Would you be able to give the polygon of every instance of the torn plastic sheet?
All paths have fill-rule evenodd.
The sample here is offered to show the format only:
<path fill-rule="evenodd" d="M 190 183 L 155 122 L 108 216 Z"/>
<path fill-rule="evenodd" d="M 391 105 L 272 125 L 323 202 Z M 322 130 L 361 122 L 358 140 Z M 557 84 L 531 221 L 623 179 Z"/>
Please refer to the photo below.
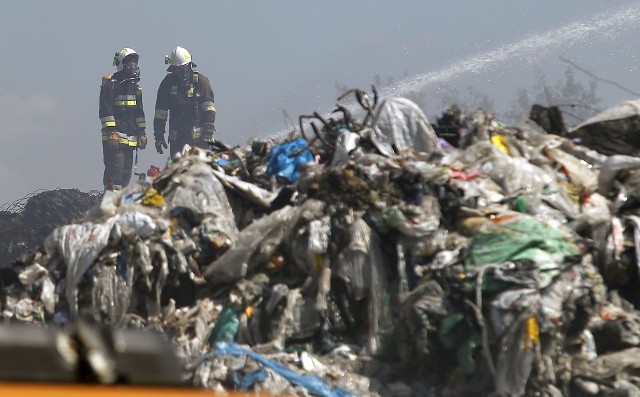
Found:
<path fill-rule="evenodd" d="M 440 224 L 440 219 L 436 217 L 428 219 L 421 223 L 415 224 L 409 221 L 398 206 L 393 206 L 385 209 L 378 215 L 383 222 L 389 227 L 396 230 L 405 236 L 416 237 L 425 237 L 439 228 Z"/>
<path fill-rule="evenodd" d="M 240 232 L 234 245 L 221 256 L 207 267 L 203 275 L 210 283 L 217 285 L 231 282 L 246 276 L 260 262 L 252 258 L 258 250 L 259 257 L 263 259 L 270 256 L 281 242 L 284 235 L 285 226 L 294 225 L 301 212 L 301 207 L 287 206 L 255 221 Z"/>
<path fill-rule="evenodd" d="M 497 338 L 500 338 L 507 328 L 513 324 L 517 317 L 519 312 L 524 308 L 535 305 L 541 305 L 541 298 L 537 290 L 533 289 L 519 289 L 515 290 L 508 290 L 499 294 L 492 300 L 491 305 L 490 320 Z"/>
<path fill-rule="evenodd" d="M 197 160 L 193 157 L 189 157 L 180 162 L 173 171 L 173 174 L 179 175 L 177 182 L 169 187 L 169 191 L 164 195 L 167 203 L 167 213 L 184 208 L 211 219 L 217 230 L 226 234 L 233 242 L 238 232 L 233 213 L 223 186 L 208 163 Z"/>
<path fill-rule="evenodd" d="M 213 169 L 214 174 L 222 183 L 252 202 L 262 206 L 263 207 L 269 207 L 274 198 L 278 195 L 278 192 L 271 192 L 261 188 L 251 183 L 242 180 L 236 177 L 228 175 L 222 172 Z"/>
<path fill-rule="evenodd" d="M 599 113 L 571 129 L 572 132 L 582 129 L 586 126 L 608 121 L 624 119 L 635 116 L 640 116 L 640 99 L 632 100 L 622 102 Z"/>
<path fill-rule="evenodd" d="M 117 325 L 121 325 L 129 305 L 132 292 L 132 271 L 124 256 L 119 256 L 117 266 L 107 266 L 100 264 L 94 266 L 92 274 L 93 278 L 93 286 L 91 290 L 91 306 L 86 308 L 78 307 L 78 312 L 84 315 L 84 311 L 89 311 L 86 315 L 95 319 L 104 324 Z"/>
<path fill-rule="evenodd" d="M 347 163 L 349 159 L 349 153 L 356 149 L 358 145 L 360 139 L 358 134 L 345 130 L 340 132 L 336 141 L 336 147 L 332 161 L 330 166 L 341 166 Z"/>
<path fill-rule="evenodd" d="M 599 192 L 606 196 L 610 194 L 614 188 L 617 176 L 621 173 L 627 171 L 634 171 L 640 169 L 640 158 L 622 155 L 613 155 L 608 157 L 602 166 L 598 175 L 598 188 Z"/>
<path fill-rule="evenodd" d="M 640 122 L 640 100 L 630 100 L 609 108 L 586 120 L 582 123 L 569 130 L 568 137 L 580 144 L 598 151 L 603 154 L 608 155 L 620 154 L 624 155 L 637 156 L 640 152 L 640 148 L 637 143 L 637 133 Z"/>
<path fill-rule="evenodd" d="M 401 151 L 412 150 L 428 153 L 437 153 L 441 151 L 440 144 L 434 130 L 423 111 L 411 100 L 399 97 L 394 97 L 383 100 L 374 119 L 374 127 L 371 133 L 371 139 L 383 155 L 394 156 L 393 145 Z"/>
<path fill-rule="evenodd" d="M 148 215 L 137 212 L 128 211 L 117 217 L 117 222 L 128 228 L 133 229 L 140 237 L 144 238 L 148 238 L 155 234 L 157 227 L 156 222 Z"/>
<path fill-rule="evenodd" d="M 384 276 L 385 270 L 385 263 L 383 254 L 380 248 L 381 244 L 379 237 L 362 218 L 356 218 L 349 231 L 350 235 L 349 244 L 337 256 L 331 266 L 332 270 L 332 277 L 342 278 L 349 287 L 350 299 L 358 301 L 363 300 L 366 304 L 365 328 L 366 334 L 361 337 L 366 340 L 364 348 L 367 353 L 373 354 L 380 348 L 380 328 L 384 326 L 382 309 L 384 297 L 383 291 L 387 290 L 386 280 Z"/>
<path fill-rule="evenodd" d="M 284 377 L 293 384 L 303 387 L 318 396 L 323 397 L 355 397 L 352 393 L 340 388 L 332 388 L 320 378 L 314 375 L 301 375 L 284 365 L 264 357 L 248 349 L 242 347 L 234 343 L 226 342 L 217 342 L 214 346 L 213 354 L 218 355 L 232 355 L 236 356 L 241 355 L 247 356 L 267 367 Z"/>
<path fill-rule="evenodd" d="M 567 173 L 571 182 L 579 186 L 584 193 L 592 193 L 598 188 L 598 173 L 594 171 L 590 165 L 559 149 L 555 148 L 548 148 L 546 153 L 550 155 L 557 163 L 561 164 L 564 169 Z"/>
<path fill-rule="evenodd" d="M 495 379 L 495 394 L 503 396 L 523 396 L 533 367 L 535 357 L 540 343 L 537 320 L 535 316 L 539 307 L 538 303 L 520 308 L 514 315 L 515 319 L 505 330 L 500 342 L 501 347 L 498 351 L 495 361 L 496 368 Z"/>
<path fill-rule="evenodd" d="M 577 246 L 567 241 L 562 233 L 548 226 L 533 218 L 522 217 L 504 225 L 491 225 L 492 227 L 476 235 L 464 263 L 467 268 L 477 268 L 489 264 L 498 264 L 508 261 L 522 259 L 531 259 L 539 265 L 558 266 L 563 262 L 564 258 L 578 253 Z"/>
<path fill-rule="evenodd" d="M 88 223 L 67 225 L 56 228 L 46 239 L 44 245 L 47 254 L 52 257 L 58 254 L 62 257 L 66 266 L 66 296 L 72 315 L 77 315 L 76 294 L 77 286 L 85 272 L 91 265 L 108 242 L 111 230 L 117 219 L 113 217 L 100 224 Z"/>
<path fill-rule="evenodd" d="M 47 269 L 46 269 L 38 263 L 34 263 L 34 264 L 25 268 L 18 276 L 21 283 L 26 286 L 31 286 L 35 282 L 48 274 Z"/>
<path fill-rule="evenodd" d="M 553 177 L 544 170 L 530 163 L 525 158 L 509 158 L 508 155 L 502 168 L 499 172 L 503 175 L 502 181 L 495 181 L 501 183 L 507 195 L 522 193 L 532 193 L 539 197 L 540 193 L 546 185 L 553 183 Z"/>
<path fill-rule="evenodd" d="M 51 315 L 54 313 L 56 301 L 57 301 L 57 297 L 55 293 L 55 286 L 49 277 L 45 277 L 42 283 L 42 291 L 40 295 L 40 298 L 44 305 L 44 307 L 48 314 Z"/>
<path fill-rule="evenodd" d="M 327 216 L 320 219 L 311 221 L 309 225 L 308 249 L 311 253 L 320 254 L 326 253 L 328 248 L 330 236 L 330 217 Z"/>

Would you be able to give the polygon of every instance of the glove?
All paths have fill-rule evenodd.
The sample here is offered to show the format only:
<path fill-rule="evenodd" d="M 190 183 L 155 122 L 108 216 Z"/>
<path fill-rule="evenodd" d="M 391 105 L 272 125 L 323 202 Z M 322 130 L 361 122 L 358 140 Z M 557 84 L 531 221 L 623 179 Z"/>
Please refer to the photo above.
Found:
<path fill-rule="evenodd" d="M 146 134 L 144 134 L 140 136 L 138 140 L 138 148 L 142 150 L 143 150 L 146 148 L 147 144 L 147 139 Z"/>
<path fill-rule="evenodd" d="M 216 131 L 215 127 L 213 123 L 204 123 L 202 126 L 203 136 L 207 136 L 208 137 L 213 136 Z"/>
<path fill-rule="evenodd" d="M 159 154 L 163 154 L 163 150 L 161 149 L 168 149 L 168 148 L 164 135 L 154 135 L 155 141 L 155 146 L 156 150 Z"/>
<path fill-rule="evenodd" d="M 201 146 L 211 146 L 215 143 L 215 139 L 213 137 L 214 131 L 215 133 L 215 128 L 213 124 L 209 123 L 205 123 L 202 128 L 203 132 L 202 136 L 199 140 L 203 145 Z"/>
<path fill-rule="evenodd" d="M 110 146 L 115 149 L 116 148 L 118 147 L 119 143 L 119 138 L 116 132 L 113 132 L 108 135 L 108 139 L 107 141 L 109 145 Z"/>

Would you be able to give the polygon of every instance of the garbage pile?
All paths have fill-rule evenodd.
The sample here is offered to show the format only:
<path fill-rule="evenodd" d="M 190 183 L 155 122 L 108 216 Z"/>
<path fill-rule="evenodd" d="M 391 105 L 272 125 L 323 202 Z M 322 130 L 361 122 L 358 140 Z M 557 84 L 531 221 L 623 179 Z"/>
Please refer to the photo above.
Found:
<path fill-rule="evenodd" d="M 373 95 L 357 89 L 342 95 L 332 116 L 302 115 L 298 130 L 284 137 L 257 139 L 246 148 L 217 151 L 186 146 L 158 175 L 118 192 L 107 192 L 81 221 L 56 228 L 40 247 L 13 263 L 14 276 L 3 274 L 2 316 L 5 320 L 54 327 L 80 319 L 117 328 L 160 331 L 175 344 L 187 383 L 215 391 L 243 390 L 306 396 L 614 396 L 640 394 L 640 276 L 639 159 L 611 151 L 606 154 L 568 138 L 548 133 L 530 119 L 509 127 L 482 109 L 471 113 L 454 107 L 433 126 L 416 104 L 405 98 L 379 99 L 374 89 Z M 629 143 L 619 151 L 629 153 Z"/>
<path fill-rule="evenodd" d="M 96 191 L 82 192 L 77 189 L 56 189 L 54 190 L 40 190 L 33 192 L 14 202 L 3 205 L 0 209 L 0 267 L 7 267 L 22 254 L 34 249 L 57 227 L 73 222 L 82 218 L 88 209 L 99 202 L 102 193 Z"/>

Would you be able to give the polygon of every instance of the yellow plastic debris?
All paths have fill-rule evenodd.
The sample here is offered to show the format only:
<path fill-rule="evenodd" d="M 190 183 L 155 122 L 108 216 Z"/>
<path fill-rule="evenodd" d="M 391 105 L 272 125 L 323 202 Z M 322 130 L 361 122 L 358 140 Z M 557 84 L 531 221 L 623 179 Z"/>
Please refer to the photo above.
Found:
<path fill-rule="evenodd" d="M 163 206 L 165 202 L 163 197 L 156 189 L 152 188 L 148 190 L 142 198 L 142 204 L 148 206 L 154 206 L 158 207 Z"/>
<path fill-rule="evenodd" d="M 506 154 L 509 155 L 509 150 L 507 145 L 506 140 L 502 135 L 496 133 L 492 135 L 490 139 L 493 144 L 501 151 Z"/>
<path fill-rule="evenodd" d="M 539 325 L 536 316 L 532 316 L 527 319 L 526 324 L 526 332 L 523 342 L 524 348 L 528 349 L 532 348 L 539 343 Z"/>
<path fill-rule="evenodd" d="M 324 267 L 324 256 L 320 254 L 314 253 L 313 256 L 313 262 L 315 271 L 319 271 L 323 269 Z"/>

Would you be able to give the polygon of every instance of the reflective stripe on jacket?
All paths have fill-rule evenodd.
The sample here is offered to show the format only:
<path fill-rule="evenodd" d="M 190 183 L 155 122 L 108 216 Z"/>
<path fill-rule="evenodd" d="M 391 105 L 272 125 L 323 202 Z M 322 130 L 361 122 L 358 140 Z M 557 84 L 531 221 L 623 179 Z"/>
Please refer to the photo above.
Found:
<path fill-rule="evenodd" d="M 142 89 L 136 81 L 131 79 L 127 79 L 122 72 L 117 72 L 111 76 L 104 76 L 100 91 L 99 106 L 99 116 L 104 139 L 105 133 L 118 132 L 121 139 L 121 143 L 125 143 L 130 146 L 135 146 L 129 137 L 135 137 L 133 141 L 137 142 L 137 137 L 143 135 L 146 128 L 142 97 Z"/>

